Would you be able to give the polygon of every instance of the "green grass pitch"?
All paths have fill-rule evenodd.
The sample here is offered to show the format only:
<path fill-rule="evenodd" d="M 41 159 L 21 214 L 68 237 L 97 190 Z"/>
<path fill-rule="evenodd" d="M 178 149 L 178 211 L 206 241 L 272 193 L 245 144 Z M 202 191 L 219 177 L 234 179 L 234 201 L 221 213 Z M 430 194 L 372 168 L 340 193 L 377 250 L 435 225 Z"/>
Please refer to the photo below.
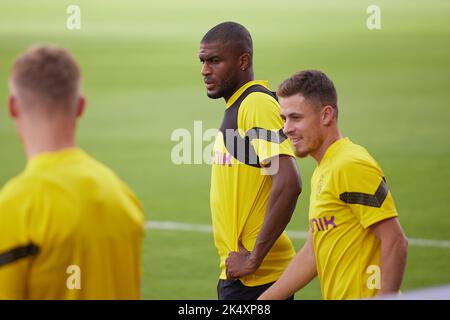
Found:
<path fill-rule="evenodd" d="M 202 83 L 197 52 L 200 39 L 207 30 L 219 22 L 231 20 L 244 24 L 252 33 L 255 51 L 254 62 L 256 79 L 268 79 L 273 89 L 287 76 L 301 69 L 321 69 L 334 80 L 339 93 L 340 125 L 343 133 L 357 143 L 364 145 L 378 161 L 384 170 L 408 238 L 450 240 L 450 207 L 448 203 L 450 188 L 450 3 L 444 0 L 420 1 L 396 1 L 380 0 L 376 3 L 381 9 L 381 30 L 368 30 L 366 9 L 373 1 L 289 1 L 285 0 L 251 1 L 187 1 L 177 0 L 155 1 L 35 1 L 1 0 L 0 5 L 0 181 L 0 186 L 20 171 L 25 163 L 22 149 L 7 113 L 7 78 L 13 57 L 36 41 L 56 43 L 71 49 L 82 65 L 84 92 L 88 99 L 88 109 L 79 126 L 78 142 L 88 152 L 111 167 L 132 187 L 144 204 L 147 220 L 209 224 L 209 165 L 173 165 L 169 153 L 175 144 L 169 138 L 175 128 L 193 129 L 194 120 L 203 120 L 203 129 L 219 127 L 224 105 L 223 100 L 208 100 Z M 143 299 L 215 299 L 218 273 L 218 261 L 211 234 L 186 231 L 147 230 L 143 254 Z M 431 248 L 411 246 L 402 291 L 450 283 L 450 248 Z M 288 230 L 306 230 L 310 177 L 315 164 L 310 158 L 297 161 L 305 186 Z M 81 30 L 66 30 L 67 8 L 71 3 L 81 7 Z M 296 295 L 296 299 L 317 299 L 321 297 L 317 280 Z M 294 239 L 296 250 L 301 247 L 303 240 Z"/>

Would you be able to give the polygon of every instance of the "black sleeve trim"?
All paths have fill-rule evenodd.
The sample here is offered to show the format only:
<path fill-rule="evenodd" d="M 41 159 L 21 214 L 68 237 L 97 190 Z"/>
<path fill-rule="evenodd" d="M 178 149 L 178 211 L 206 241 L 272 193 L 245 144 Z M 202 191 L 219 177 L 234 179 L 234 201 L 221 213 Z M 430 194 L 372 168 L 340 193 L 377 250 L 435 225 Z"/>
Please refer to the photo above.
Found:
<path fill-rule="evenodd" d="M 374 207 L 381 207 L 389 191 L 389 190 L 384 178 L 383 178 L 381 182 L 374 195 L 364 193 L 354 192 L 345 192 L 339 195 L 341 200 L 346 203 L 351 204 L 357 204 Z"/>
<path fill-rule="evenodd" d="M 246 135 L 250 140 L 251 141 L 255 139 L 261 139 L 274 143 L 280 144 L 286 140 L 287 138 L 282 129 L 281 129 L 277 132 L 275 132 L 271 130 L 267 130 L 263 128 L 258 127 L 254 127 L 247 132 Z"/>
<path fill-rule="evenodd" d="M 31 243 L 29 245 L 17 247 L 15 248 L 0 254 L 0 267 L 14 262 L 21 259 L 31 256 L 36 255 L 40 249 L 35 245 Z"/>

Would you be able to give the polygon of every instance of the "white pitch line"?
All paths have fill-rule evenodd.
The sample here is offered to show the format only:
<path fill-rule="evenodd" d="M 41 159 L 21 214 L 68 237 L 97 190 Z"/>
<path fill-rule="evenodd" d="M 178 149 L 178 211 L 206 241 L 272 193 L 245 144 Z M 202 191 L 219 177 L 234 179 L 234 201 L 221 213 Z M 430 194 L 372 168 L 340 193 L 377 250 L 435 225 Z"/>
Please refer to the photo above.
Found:
<path fill-rule="evenodd" d="M 166 230 L 187 231 L 191 231 L 207 233 L 212 233 L 212 225 L 197 224 L 193 224 L 177 222 L 169 221 L 148 221 L 144 224 L 146 229 Z M 428 239 L 412 238 L 408 238 L 409 245 L 419 247 L 447 248 L 450 248 L 450 240 L 436 240 Z M 287 233 L 291 238 L 296 239 L 307 239 L 307 231 L 289 231 L 288 229 Z"/>
<path fill-rule="evenodd" d="M 434 240 L 432 239 L 408 238 L 408 241 L 409 245 L 416 246 L 425 247 L 444 248 L 450 248 L 450 241 L 446 240 Z"/>
<path fill-rule="evenodd" d="M 175 222 L 167 221 L 147 221 L 145 224 L 145 228 L 148 229 L 170 230 L 193 231 L 201 232 L 212 233 L 212 225 L 192 224 Z"/>

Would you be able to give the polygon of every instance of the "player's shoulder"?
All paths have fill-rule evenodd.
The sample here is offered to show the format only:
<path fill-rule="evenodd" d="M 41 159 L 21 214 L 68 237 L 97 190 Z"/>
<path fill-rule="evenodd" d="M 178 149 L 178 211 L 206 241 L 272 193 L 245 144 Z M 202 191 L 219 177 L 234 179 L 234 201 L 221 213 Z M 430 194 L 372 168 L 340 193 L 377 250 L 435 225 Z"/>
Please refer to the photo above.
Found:
<path fill-rule="evenodd" d="M 124 179 L 122 179 L 112 168 L 96 159 L 91 156 L 91 161 L 96 164 L 92 167 L 97 167 L 99 174 L 96 178 L 97 187 L 104 188 L 106 187 L 110 189 L 110 193 L 104 193 L 109 195 L 108 201 L 119 201 L 118 199 L 122 199 L 120 201 L 125 201 L 129 203 L 132 203 L 135 210 L 131 210 L 130 212 L 133 212 L 134 217 L 139 224 L 143 224 L 144 218 L 144 209 L 142 204 L 137 195 Z M 111 194 L 113 196 L 111 199 Z"/>
<path fill-rule="evenodd" d="M 93 182 L 101 185 L 106 186 L 113 180 L 120 180 L 114 170 L 107 164 L 88 153 L 84 151 L 79 153 L 79 157 L 73 162 L 73 166 L 69 167 L 66 166 L 62 169 L 65 175 L 67 170 L 71 171 L 73 179 L 78 180 L 89 180 Z M 69 179 L 68 183 L 73 183 L 73 181 Z"/>
<path fill-rule="evenodd" d="M 86 153 L 86 160 L 84 163 L 86 171 L 91 172 L 90 176 L 102 176 L 106 177 L 106 176 L 113 179 L 119 179 L 115 172 L 111 167 L 94 157 Z"/>
<path fill-rule="evenodd" d="M 35 196 L 41 192 L 41 181 L 34 176 L 30 175 L 24 172 L 10 180 L 0 189 L 0 216 L 6 219 L 10 219 L 12 213 L 19 213 L 23 211 L 22 209 L 32 204 L 35 198 Z"/>
<path fill-rule="evenodd" d="M 277 100 L 271 95 L 267 92 L 262 92 L 257 91 L 249 93 L 241 103 L 240 109 L 247 111 L 252 111 L 265 112 L 263 111 L 271 112 L 275 112 L 279 113 L 280 107 Z"/>
<path fill-rule="evenodd" d="M 338 155 L 335 160 L 335 165 L 338 171 L 351 172 L 359 171 L 364 170 L 375 170 L 382 171 L 379 165 L 366 148 L 358 144 L 351 142 L 349 139 L 342 147 Z"/>
<path fill-rule="evenodd" d="M 25 172 L 23 172 L 9 180 L 0 190 L 0 203 L 13 198 L 17 198 L 19 199 L 25 195 L 33 192 L 36 185 L 36 181 L 35 177 L 30 175 Z"/>
<path fill-rule="evenodd" d="M 135 197 L 134 193 L 128 185 L 111 167 L 97 159 L 91 156 L 89 156 L 91 164 L 90 167 L 91 174 L 88 176 L 94 177 L 98 184 L 103 187 L 108 186 L 112 188 L 116 187 L 127 194 Z"/>

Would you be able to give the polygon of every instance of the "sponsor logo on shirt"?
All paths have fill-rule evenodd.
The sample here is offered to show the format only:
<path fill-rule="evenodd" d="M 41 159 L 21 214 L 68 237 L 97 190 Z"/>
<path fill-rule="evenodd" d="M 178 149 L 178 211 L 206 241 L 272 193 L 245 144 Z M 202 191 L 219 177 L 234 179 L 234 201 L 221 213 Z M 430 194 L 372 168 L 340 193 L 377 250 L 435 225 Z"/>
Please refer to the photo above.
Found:
<path fill-rule="evenodd" d="M 335 219 L 335 215 L 327 217 L 317 218 L 310 219 L 310 227 L 312 231 L 312 232 L 319 231 L 327 231 L 328 229 L 335 228 L 336 226 Z"/>
<path fill-rule="evenodd" d="M 213 163 L 214 164 L 226 166 L 231 167 L 232 165 L 232 157 L 230 154 L 226 153 L 216 150 L 214 154 Z"/>

